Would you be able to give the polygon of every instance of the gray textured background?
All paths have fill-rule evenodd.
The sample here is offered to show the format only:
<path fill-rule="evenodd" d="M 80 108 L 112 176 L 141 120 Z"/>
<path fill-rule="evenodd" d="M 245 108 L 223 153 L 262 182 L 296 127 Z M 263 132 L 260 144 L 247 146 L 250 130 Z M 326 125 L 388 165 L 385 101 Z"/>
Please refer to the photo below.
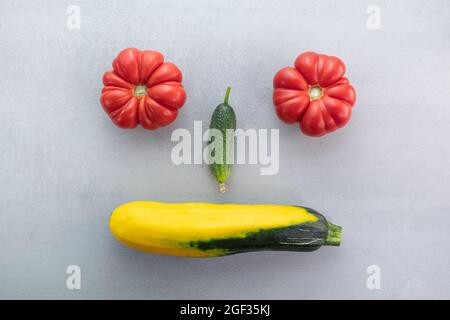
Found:
<path fill-rule="evenodd" d="M 450 298 L 450 203 L 449 135 L 450 129 L 450 1 L 209 1 L 0 1 L 0 87 L 2 123 L 0 127 L 0 298 L 265 298 L 269 299 L 328 298 Z M 208 260 L 199 260 L 146 254 L 127 249 L 113 239 L 108 228 L 109 213 L 117 204 L 138 199 L 169 201 L 192 201 L 302 204 L 315 208 L 344 228 L 343 246 L 305 254 L 274 252 L 253 253 Z M 102 76 L 119 50 L 129 46 L 159 50 L 183 70 L 188 99 L 175 124 L 155 132 L 139 129 L 128 131 L 115 128 L 98 103 Z M 281 67 L 292 64 L 297 54 L 308 49 L 341 56 L 348 66 L 348 76 L 356 88 L 358 97 L 351 123 L 344 129 L 318 140 L 300 135 L 297 126 L 285 126 L 275 116 L 271 102 L 273 74 Z M 259 176 L 259 165 L 235 165 L 228 196 L 221 196 L 206 166 L 175 166 L 170 162 L 171 132 L 177 127 L 192 128 L 194 119 L 208 122 L 213 107 L 222 99 L 226 85 L 233 85 L 231 101 L 238 115 L 239 128 L 280 128 L 280 172 L 274 176 Z M 78 264 L 82 271 L 82 289 L 71 291 L 65 287 L 67 265 Z M 366 268 L 374 263 L 382 269 L 381 290 L 366 289 Z M 382 17 L 382 30 L 369 30 L 366 26 L 368 5 L 380 5 Z M 81 6 L 81 29 L 69 30 L 66 26 L 66 7 L 72 4 Z"/>

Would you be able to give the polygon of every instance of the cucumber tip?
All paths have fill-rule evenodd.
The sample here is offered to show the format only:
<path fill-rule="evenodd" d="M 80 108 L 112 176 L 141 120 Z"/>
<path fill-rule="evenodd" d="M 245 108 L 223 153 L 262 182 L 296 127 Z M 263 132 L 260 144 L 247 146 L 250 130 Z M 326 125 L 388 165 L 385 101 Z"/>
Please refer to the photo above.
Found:
<path fill-rule="evenodd" d="M 227 189 L 225 183 L 220 183 L 219 186 L 219 191 L 223 194 L 227 192 Z"/>

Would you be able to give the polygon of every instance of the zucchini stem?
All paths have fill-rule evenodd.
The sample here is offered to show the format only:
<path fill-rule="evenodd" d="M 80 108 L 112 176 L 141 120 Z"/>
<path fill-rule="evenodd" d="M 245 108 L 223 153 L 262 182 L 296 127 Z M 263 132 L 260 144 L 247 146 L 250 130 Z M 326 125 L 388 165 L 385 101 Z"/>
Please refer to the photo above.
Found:
<path fill-rule="evenodd" d="M 226 92 L 224 100 L 224 104 L 228 104 L 229 96 L 230 96 L 231 88 L 232 87 L 228 86 Z"/>
<path fill-rule="evenodd" d="M 342 227 L 333 224 L 328 222 L 327 224 L 328 226 L 327 239 L 326 237 L 325 245 L 332 246 L 339 246 L 341 242 L 342 234 Z"/>

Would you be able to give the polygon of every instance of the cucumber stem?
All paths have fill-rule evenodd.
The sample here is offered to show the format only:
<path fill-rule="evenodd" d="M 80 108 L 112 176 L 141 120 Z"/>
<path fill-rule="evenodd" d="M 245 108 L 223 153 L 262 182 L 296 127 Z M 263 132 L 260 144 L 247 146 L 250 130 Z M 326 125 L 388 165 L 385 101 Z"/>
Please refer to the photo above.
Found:
<path fill-rule="evenodd" d="M 229 97 L 230 95 L 231 88 L 232 87 L 228 86 L 226 92 L 224 100 L 224 104 L 228 104 Z"/>
<path fill-rule="evenodd" d="M 332 246 L 339 246 L 341 242 L 342 234 L 342 229 L 341 227 L 328 222 L 327 224 L 328 226 L 327 239 L 326 237 L 325 245 Z"/>

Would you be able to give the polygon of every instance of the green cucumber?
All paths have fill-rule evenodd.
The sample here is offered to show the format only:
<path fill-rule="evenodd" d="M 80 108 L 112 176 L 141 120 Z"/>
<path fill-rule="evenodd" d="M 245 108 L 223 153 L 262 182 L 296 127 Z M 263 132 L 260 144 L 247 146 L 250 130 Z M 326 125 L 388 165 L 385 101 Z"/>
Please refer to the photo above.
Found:
<path fill-rule="evenodd" d="M 234 110 L 228 103 L 231 87 L 227 87 L 224 102 L 218 105 L 214 111 L 211 120 L 210 129 L 216 129 L 220 131 L 222 135 L 222 152 L 218 157 L 221 161 L 213 161 L 210 165 L 211 170 L 216 179 L 219 184 L 219 188 L 220 192 L 225 193 L 226 189 L 225 183 L 228 179 L 230 175 L 232 166 L 231 162 L 232 162 L 231 156 L 232 152 L 232 148 L 234 148 L 234 131 L 236 128 L 236 118 Z M 214 141 L 214 137 L 210 137 L 209 144 L 210 144 Z M 213 149 L 211 156 L 215 157 L 215 152 Z"/>

